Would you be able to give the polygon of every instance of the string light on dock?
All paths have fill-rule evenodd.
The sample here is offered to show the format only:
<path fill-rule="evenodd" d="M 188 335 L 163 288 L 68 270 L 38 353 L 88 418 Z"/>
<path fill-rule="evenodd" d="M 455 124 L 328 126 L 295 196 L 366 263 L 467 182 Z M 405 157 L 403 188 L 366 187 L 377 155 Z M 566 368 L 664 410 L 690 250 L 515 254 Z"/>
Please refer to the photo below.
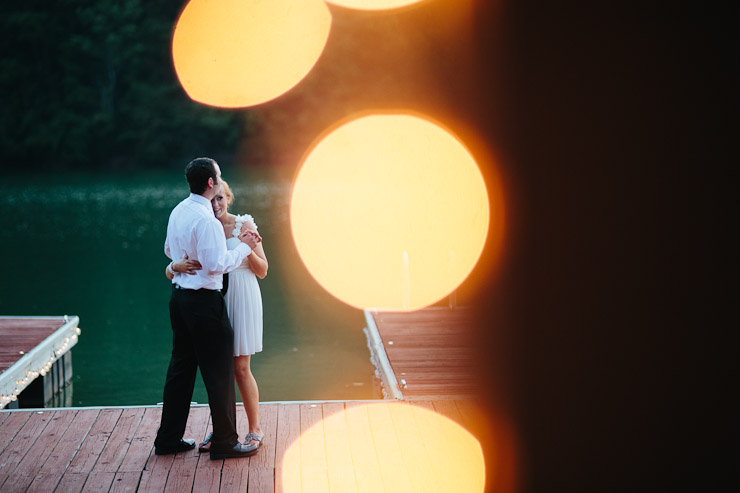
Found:
<path fill-rule="evenodd" d="M 77 343 L 81 330 L 78 326 L 69 327 L 70 335 L 64 337 L 60 344 L 51 351 L 47 359 L 42 359 L 40 364 L 36 364 L 35 367 L 27 368 L 23 377 L 16 380 L 14 389 L 8 394 L 0 395 L 0 410 L 11 402 L 16 401 L 23 390 L 34 380 L 40 376 L 46 376 L 51 370 L 55 362 L 61 358 L 69 349 Z M 31 353 L 26 354 L 22 351 L 18 351 L 27 358 Z"/>

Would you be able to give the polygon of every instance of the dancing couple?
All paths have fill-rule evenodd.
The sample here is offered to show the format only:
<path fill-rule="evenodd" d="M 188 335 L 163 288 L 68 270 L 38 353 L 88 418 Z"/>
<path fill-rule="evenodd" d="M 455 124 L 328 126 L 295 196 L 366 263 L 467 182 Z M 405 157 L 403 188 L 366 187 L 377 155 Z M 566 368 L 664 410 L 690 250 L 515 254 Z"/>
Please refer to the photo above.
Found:
<path fill-rule="evenodd" d="M 258 388 L 250 368 L 251 355 L 262 350 L 262 303 L 257 277 L 264 278 L 267 272 L 268 264 L 255 221 L 248 215 L 233 215 L 227 210 L 234 197 L 227 183 L 222 180 L 219 165 L 211 158 L 197 158 L 187 165 L 185 173 L 191 194 L 173 209 L 169 219 L 164 251 L 172 261 L 165 269 L 173 287 L 169 305 L 173 339 L 172 353 L 165 384 L 161 422 L 155 441 L 155 454 L 163 455 L 186 451 L 195 448 L 195 440 L 183 438 L 189 413 L 197 367 L 201 372 L 208 396 L 213 430 L 199 447 L 200 452 L 209 452 L 213 460 L 251 456 L 258 452 L 264 437 L 259 422 L 259 401 Z M 241 395 L 249 424 L 249 430 L 242 444 L 237 434 L 234 382 L 235 377 Z"/>

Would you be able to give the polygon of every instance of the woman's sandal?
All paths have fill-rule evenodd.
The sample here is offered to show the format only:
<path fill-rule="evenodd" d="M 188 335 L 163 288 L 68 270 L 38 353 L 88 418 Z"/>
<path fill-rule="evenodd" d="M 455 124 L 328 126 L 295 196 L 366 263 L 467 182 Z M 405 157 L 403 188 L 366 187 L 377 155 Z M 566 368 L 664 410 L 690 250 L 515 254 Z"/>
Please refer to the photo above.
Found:
<path fill-rule="evenodd" d="M 258 442 L 256 448 L 258 448 L 262 446 L 264 438 L 264 436 L 260 436 L 253 432 L 250 432 L 246 435 L 244 444 L 247 445 L 251 442 L 253 441 L 257 441 Z"/>
<path fill-rule="evenodd" d="M 210 442 L 213 436 L 213 432 L 210 432 L 202 443 L 200 443 L 198 449 L 200 453 L 209 452 L 210 450 Z"/>

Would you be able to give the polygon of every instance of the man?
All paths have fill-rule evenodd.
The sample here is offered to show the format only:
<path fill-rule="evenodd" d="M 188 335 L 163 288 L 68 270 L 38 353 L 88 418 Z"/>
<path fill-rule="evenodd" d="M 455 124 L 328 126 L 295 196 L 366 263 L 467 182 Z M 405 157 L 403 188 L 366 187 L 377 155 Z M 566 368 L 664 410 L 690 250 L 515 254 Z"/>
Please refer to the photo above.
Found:
<path fill-rule="evenodd" d="M 214 215 L 210 201 L 220 191 L 221 175 L 219 165 L 211 158 L 197 158 L 187 165 L 185 172 L 191 194 L 172 210 L 168 224 L 164 252 L 171 259 L 179 259 L 187 254 L 190 259 L 199 261 L 202 269 L 188 275 L 174 271 L 172 296 L 169 303 L 171 324 L 173 332 L 173 349 L 165 383 L 161 422 L 155 441 L 155 453 L 160 456 L 193 449 L 196 441 L 183 438 L 190 407 L 196 372 L 199 366 L 207 390 L 213 426 L 213 432 L 210 459 L 220 459 L 251 456 L 259 449 L 239 443 L 236 425 L 233 359 L 233 330 L 229 322 L 221 289 L 223 273 L 236 269 L 261 239 L 255 232 L 247 232 L 240 235 L 241 244 L 233 250 L 227 250 L 223 228 Z"/>

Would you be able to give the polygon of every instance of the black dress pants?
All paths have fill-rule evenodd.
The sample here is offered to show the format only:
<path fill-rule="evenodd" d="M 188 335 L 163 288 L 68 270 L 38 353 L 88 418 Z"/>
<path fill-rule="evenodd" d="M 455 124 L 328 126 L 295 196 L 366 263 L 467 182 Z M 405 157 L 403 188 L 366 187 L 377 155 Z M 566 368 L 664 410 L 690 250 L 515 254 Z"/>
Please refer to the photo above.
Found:
<path fill-rule="evenodd" d="M 156 447 L 166 449 L 176 446 L 183 437 L 189 413 L 197 368 L 200 368 L 208 396 L 213 428 L 212 448 L 220 450 L 230 449 L 237 444 L 233 356 L 233 331 L 227 315 L 224 299 L 220 291 L 178 289 L 173 287 L 169 305 L 171 324 L 173 332 L 173 348 L 164 389 L 162 416 L 155 443 Z"/>

